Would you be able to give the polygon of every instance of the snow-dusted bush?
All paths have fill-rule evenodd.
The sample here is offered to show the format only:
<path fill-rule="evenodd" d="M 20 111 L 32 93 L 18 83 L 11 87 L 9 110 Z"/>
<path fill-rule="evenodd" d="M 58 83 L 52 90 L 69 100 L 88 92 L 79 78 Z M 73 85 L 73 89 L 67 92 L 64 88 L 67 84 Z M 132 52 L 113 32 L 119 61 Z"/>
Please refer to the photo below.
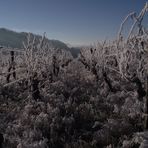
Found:
<path fill-rule="evenodd" d="M 112 42 L 103 42 L 89 48 L 82 49 L 78 58 L 74 60 L 69 52 L 60 49 L 52 50 L 46 42 L 45 36 L 39 43 L 35 38 L 28 37 L 28 42 L 24 46 L 24 53 L 19 57 L 23 60 L 16 64 L 19 68 L 23 68 L 23 72 L 17 73 L 17 80 L 7 84 L 3 83 L 0 88 L 0 131 L 4 136 L 4 147 L 13 148 L 72 148 L 76 148 L 121 147 L 125 148 L 138 147 L 143 139 L 136 133 L 143 131 L 144 127 L 146 91 L 147 63 L 148 54 L 147 50 L 148 44 L 147 45 L 148 38 L 146 30 L 142 30 L 137 31 L 142 22 L 140 21 L 147 9 L 147 4 L 142 12 L 141 16 L 136 17 L 133 13 L 128 16 L 121 25 L 118 38 Z M 124 22 L 131 16 L 138 24 L 136 30 L 136 23 L 132 27 L 127 38 L 123 38 L 122 33 Z"/>

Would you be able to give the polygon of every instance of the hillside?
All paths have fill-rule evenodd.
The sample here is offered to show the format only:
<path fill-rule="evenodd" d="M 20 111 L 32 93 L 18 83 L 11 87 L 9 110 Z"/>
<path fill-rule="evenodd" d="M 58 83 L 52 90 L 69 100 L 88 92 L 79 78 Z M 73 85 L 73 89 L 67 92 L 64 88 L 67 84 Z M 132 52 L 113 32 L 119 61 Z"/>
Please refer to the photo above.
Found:
<path fill-rule="evenodd" d="M 25 43 L 26 39 L 26 38 L 28 34 L 27 32 L 17 32 L 3 28 L 0 28 L 0 45 L 3 46 L 15 48 L 22 48 L 23 46 L 23 40 Z M 53 40 L 53 39 L 51 40 L 47 39 L 49 43 L 49 45 L 53 48 L 58 49 L 56 48 L 63 49 L 70 51 L 74 57 L 78 57 L 77 56 L 79 52 L 79 49 L 77 48 L 76 50 L 73 46 L 73 48 L 69 48 L 66 44 L 58 40 Z M 33 35 L 38 39 L 42 38 L 41 37 L 40 35 L 31 34 Z"/>

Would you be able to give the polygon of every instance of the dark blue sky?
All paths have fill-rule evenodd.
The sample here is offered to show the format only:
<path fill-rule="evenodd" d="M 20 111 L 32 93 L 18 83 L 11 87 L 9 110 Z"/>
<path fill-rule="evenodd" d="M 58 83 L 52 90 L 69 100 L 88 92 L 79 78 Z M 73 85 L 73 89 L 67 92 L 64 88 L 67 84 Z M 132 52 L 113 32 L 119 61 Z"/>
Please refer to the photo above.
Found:
<path fill-rule="evenodd" d="M 89 44 L 100 40 L 109 39 L 115 38 L 121 22 L 125 16 L 129 13 L 133 11 L 139 12 L 143 7 L 146 1 L 147 0 L 0 0 L 0 27 L 4 27 L 10 29 L 18 31 L 26 31 L 33 32 L 39 34 L 43 34 L 45 31 L 50 39 L 58 39 L 67 43 L 74 45 L 78 45 Z"/>

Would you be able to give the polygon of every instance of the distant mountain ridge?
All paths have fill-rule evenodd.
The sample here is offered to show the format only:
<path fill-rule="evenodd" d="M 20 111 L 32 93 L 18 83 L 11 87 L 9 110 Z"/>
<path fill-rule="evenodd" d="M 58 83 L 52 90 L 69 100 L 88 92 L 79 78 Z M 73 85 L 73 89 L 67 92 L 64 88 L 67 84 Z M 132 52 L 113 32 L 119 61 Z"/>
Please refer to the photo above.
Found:
<path fill-rule="evenodd" d="M 27 38 L 28 33 L 26 32 L 17 32 L 4 28 L 0 28 L 0 46 L 10 47 L 15 48 L 21 48 L 19 49 L 23 48 L 23 41 L 25 42 Z M 58 40 L 53 40 L 47 39 L 48 42 L 51 46 L 52 47 L 56 49 L 64 49 L 70 51 L 74 57 L 78 57 L 77 56 L 79 52 L 79 49 L 77 48 L 73 48 L 75 47 L 70 48 L 64 43 Z M 42 36 L 38 35 L 32 33 L 30 33 L 34 36 L 39 40 L 41 37 Z"/>

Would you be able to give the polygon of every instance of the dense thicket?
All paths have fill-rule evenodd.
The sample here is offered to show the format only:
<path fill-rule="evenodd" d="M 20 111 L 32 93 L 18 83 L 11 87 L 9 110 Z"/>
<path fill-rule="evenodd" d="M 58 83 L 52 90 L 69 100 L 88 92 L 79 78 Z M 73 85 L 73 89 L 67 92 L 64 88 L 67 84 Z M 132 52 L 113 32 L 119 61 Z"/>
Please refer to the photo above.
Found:
<path fill-rule="evenodd" d="M 104 42 L 88 48 L 82 49 L 78 58 L 74 59 L 68 51 L 51 49 L 44 37 L 38 42 L 29 36 L 26 43 L 24 43 L 24 50 L 21 54 L 17 54 L 12 58 L 1 58 L 1 67 L 0 106 L 0 131 L 2 135 L 0 135 L 0 141 L 5 148 L 55 148 L 100 148 L 107 147 L 138 148 L 142 142 L 143 139 L 140 133 L 147 129 L 147 112 L 145 112 L 147 105 L 147 80 L 148 38 L 147 32 L 142 25 L 142 19 L 148 8 L 147 4 L 138 16 L 134 13 L 130 14 L 124 21 L 121 26 L 117 40 L 110 42 Z M 125 23 L 130 16 L 134 22 L 127 38 L 122 36 L 122 32 Z M 6 80 L 9 75 L 9 82 Z M 9 69 L 13 66 L 15 69 Z M 15 78 L 13 76 L 15 70 Z"/>

